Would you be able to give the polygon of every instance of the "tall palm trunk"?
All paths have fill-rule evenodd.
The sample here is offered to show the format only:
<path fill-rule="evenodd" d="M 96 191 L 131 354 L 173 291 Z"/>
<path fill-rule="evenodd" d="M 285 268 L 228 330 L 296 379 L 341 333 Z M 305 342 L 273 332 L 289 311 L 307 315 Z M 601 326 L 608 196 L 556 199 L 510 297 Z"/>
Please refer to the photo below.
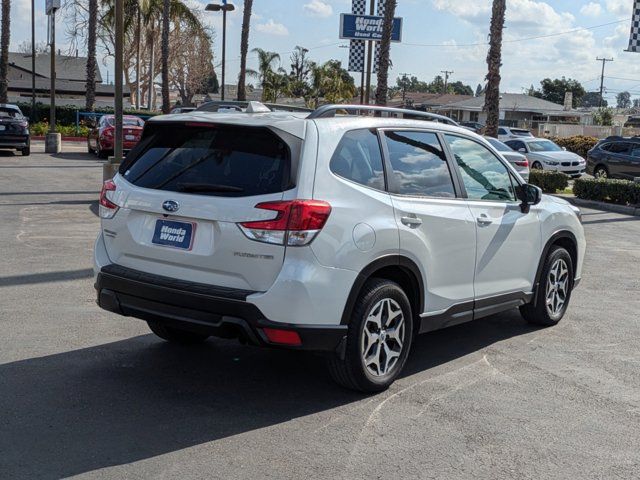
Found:
<path fill-rule="evenodd" d="M 169 39 L 170 17 L 170 0 L 163 0 L 162 31 L 162 45 L 161 49 L 162 61 L 162 112 L 166 114 L 170 112 L 169 83 Z"/>
<path fill-rule="evenodd" d="M 390 47 L 393 24 L 397 2 L 396 0 L 387 0 L 384 15 L 382 38 L 381 38 L 378 70 L 377 77 L 377 85 L 375 97 L 377 105 L 386 105 L 388 92 L 388 73 L 390 62 Z"/>
<path fill-rule="evenodd" d="M 141 50 L 141 37 L 142 33 L 141 26 L 141 14 L 140 7 L 138 4 L 137 9 L 136 41 L 137 42 L 136 49 L 136 64 L 135 69 L 136 79 L 136 95 L 135 104 L 136 110 L 140 109 L 141 84 L 141 80 L 140 76 L 141 72 L 140 66 Z"/>
<path fill-rule="evenodd" d="M 2 17 L 1 22 L 0 45 L 0 103 L 8 103 L 8 55 L 10 39 L 10 0 L 2 0 L 2 5 L 1 9 Z"/>
<path fill-rule="evenodd" d="M 242 28 L 241 37 L 241 56 L 240 71 L 238 79 L 238 101 L 246 101 L 246 64 L 248 49 L 250 25 L 250 16 L 251 18 L 253 0 L 244 0 L 244 7 Z"/>
<path fill-rule="evenodd" d="M 490 28 L 490 46 L 487 58 L 488 69 L 488 73 L 486 78 L 488 82 L 485 94 L 485 102 L 484 109 L 487 113 L 486 130 L 486 135 L 494 137 L 498 137 L 500 92 L 499 91 L 501 78 L 500 74 L 502 38 L 505 19 L 506 4 L 506 0 L 493 0 L 492 17 Z"/>
<path fill-rule="evenodd" d="M 94 111 L 95 107 L 96 73 L 97 69 L 96 50 L 97 27 L 98 5 L 98 0 L 89 0 L 89 16 L 88 21 L 87 44 L 86 80 L 86 98 L 85 109 L 88 111 Z"/>
<path fill-rule="evenodd" d="M 149 47 L 149 69 L 148 78 L 148 98 L 147 107 L 150 111 L 153 107 L 154 93 L 155 92 L 154 83 L 155 74 L 154 67 L 155 60 L 154 43 L 155 37 L 154 26 L 152 25 L 148 35 L 147 40 Z"/>

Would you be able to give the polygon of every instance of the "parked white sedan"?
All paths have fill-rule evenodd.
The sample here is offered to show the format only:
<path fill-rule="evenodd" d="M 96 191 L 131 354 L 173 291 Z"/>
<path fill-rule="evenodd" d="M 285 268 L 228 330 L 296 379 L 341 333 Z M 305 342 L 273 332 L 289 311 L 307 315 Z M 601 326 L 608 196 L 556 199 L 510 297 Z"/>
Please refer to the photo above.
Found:
<path fill-rule="evenodd" d="M 578 178 L 585 173 L 586 165 L 585 159 L 575 153 L 567 151 L 550 140 L 537 138 L 523 138 L 516 140 L 512 140 L 505 142 L 511 148 L 526 155 L 529 161 L 531 169 L 535 169 L 557 171 L 564 173 L 574 178 Z"/>

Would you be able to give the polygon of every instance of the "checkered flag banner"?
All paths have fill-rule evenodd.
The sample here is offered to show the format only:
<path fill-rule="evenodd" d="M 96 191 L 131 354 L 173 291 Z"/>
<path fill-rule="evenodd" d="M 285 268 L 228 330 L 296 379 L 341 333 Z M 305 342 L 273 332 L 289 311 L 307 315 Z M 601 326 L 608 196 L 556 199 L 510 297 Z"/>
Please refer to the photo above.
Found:
<path fill-rule="evenodd" d="M 380 42 L 375 42 L 375 53 L 373 65 L 373 73 L 377 74 L 379 62 L 380 54 Z M 386 0 L 377 0 L 376 9 L 376 16 L 384 16 L 386 7 Z"/>
<path fill-rule="evenodd" d="M 626 51 L 640 53 L 640 0 L 634 0 L 634 5 L 632 21 L 630 35 L 629 46 Z"/>
<path fill-rule="evenodd" d="M 360 40 L 351 40 L 350 43 L 348 70 L 354 72 L 364 72 L 365 66 L 365 59 L 366 53 L 365 42 Z M 358 15 L 364 15 L 366 12 L 366 6 L 367 0 L 352 0 L 352 13 Z"/>

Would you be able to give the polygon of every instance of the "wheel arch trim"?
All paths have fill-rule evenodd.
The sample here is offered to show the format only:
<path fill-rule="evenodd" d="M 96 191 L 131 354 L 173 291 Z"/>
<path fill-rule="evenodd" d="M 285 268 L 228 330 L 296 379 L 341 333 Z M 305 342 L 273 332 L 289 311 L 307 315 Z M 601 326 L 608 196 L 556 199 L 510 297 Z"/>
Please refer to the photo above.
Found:
<path fill-rule="evenodd" d="M 574 247 L 577 258 L 578 252 L 578 243 L 574 234 L 568 230 L 559 230 L 550 236 L 545 245 L 542 251 L 533 286 L 535 294 L 534 295 L 533 302 L 537 301 L 537 297 L 539 289 L 539 286 L 546 259 L 551 248 L 558 240 L 565 239 L 570 240 Z M 575 280 L 573 277 L 571 280 L 573 286 Z M 574 273 L 575 275 L 575 265 L 573 265 Z M 575 260 L 572 256 L 572 261 L 576 261 Z"/>
<path fill-rule="evenodd" d="M 350 290 L 343 312 L 340 325 L 348 325 L 350 321 L 353 310 L 359 294 L 362 288 L 368 279 L 372 277 L 375 272 L 387 267 L 396 267 L 409 273 L 413 276 L 416 282 L 418 296 L 417 301 L 419 311 L 413 313 L 417 320 L 424 309 L 424 281 L 422 273 L 420 269 L 414 261 L 407 257 L 402 255 L 386 255 L 373 261 L 363 268 L 357 276 Z"/>

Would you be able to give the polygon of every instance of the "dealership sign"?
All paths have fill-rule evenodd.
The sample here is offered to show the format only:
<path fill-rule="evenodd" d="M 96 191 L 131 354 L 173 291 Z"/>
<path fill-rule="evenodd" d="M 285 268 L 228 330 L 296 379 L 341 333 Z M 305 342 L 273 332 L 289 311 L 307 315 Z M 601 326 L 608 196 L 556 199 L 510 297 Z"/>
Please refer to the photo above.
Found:
<path fill-rule="evenodd" d="M 359 15 L 351 14 L 341 14 L 340 29 L 340 39 L 380 41 L 382 37 L 384 18 L 381 16 Z M 394 18 L 391 41 L 396 42 L 401 42 L 402 32 L 402 18 Z"/>

